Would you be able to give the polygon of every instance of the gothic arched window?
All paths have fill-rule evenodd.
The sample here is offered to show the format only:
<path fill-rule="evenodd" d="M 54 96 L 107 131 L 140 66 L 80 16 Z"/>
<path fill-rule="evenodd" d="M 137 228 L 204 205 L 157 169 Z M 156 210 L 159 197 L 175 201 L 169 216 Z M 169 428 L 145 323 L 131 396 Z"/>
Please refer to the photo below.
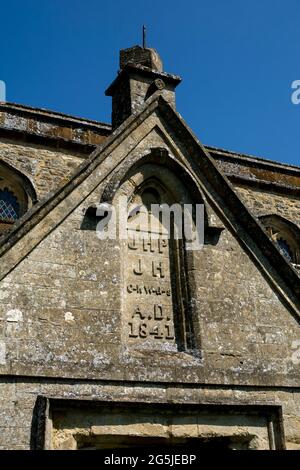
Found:
<path fill-rule="evenodd" d="M 0 235 L 10 230 L 12 226 L 19 218 L 23 216 L 36 200 L 36 194 L 31 182 L 27 177 L 11 166 L 4 162 L 0 162 Z"/>
<path fill-rule="evenodd" d="M 300 265 L 300 242 L 299 244 L 300 236 L 299 237 L 300 232 L 296 225 L 289 221 L 282 218 L 282 217 L 275 215 L 271 215 L 269 216 L 264 216 L 260 218 L 261 221 L 265 227 L 270 237 L 277 245 L 282 254 L 285 256 L 288 261 L 295 265 Z"/>
<path fill-rule="evenodd" d="M 122 332 L 124 339 L 128 346 L 140 351 L 187 352 L 198 355 L 200 350 L 200 333 L 198 317 L 196 313 L 197 304 L 192 301 L 194 294 L 194 274 L 191 268 L 194 261 L 194 252 L 188 252 L 186 248 L 190 237 L 181 230 L 185 225 L 183 218 L 183 204 L 193 205 L 195 200 L 179 178 L 177 172 L 150 161 L 144 161 L 142 165 L 133 166 L 122 179 L 117 191 L 113 193 L 112 203 L 120 209 L 120 196 L 125 197 L 126 203 L 125 212 L 128 216 L 125 239 L 121 242 L 122 278 L 124 289 L 122 293 L 123 327 Z M 105 191 L 105 198 L 107 202 L 109 192 Z M 115 188 L 113 180 L 109 187 Z M 191 219 L 193 231 L 195 221 Z M 197 202 L 201 200 L 198 192 Z M 166 210 L 164 214 L 158 208 Z M 177 229 L 182 235 L 178 236 Z"/>

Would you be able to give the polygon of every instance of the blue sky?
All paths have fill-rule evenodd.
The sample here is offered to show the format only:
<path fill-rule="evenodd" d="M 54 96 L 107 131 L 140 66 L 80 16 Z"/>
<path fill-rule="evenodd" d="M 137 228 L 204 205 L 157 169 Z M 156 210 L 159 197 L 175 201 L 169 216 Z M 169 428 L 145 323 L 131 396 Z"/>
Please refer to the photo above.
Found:
<path fill-rule="evenodd" d="M 103 93 L 117 73 L 119 49 L 141 43 L 141 27 L 144 22 L 148 30 L 148 45 L 157 49 L 163 59 L 165 71 L 182 75 L 183 81 L 177 90 L 177 109 L 200 139 L 205 144 L 257 155 L 300 166 L 300 106 L 291 103 L 291 83 L 300 78 L 300 0 L 215 0 L 157 1 L 115 0 L 110 2 L 98 0 L 29 0 L 25 1 L 9 0 L 1 3 L 1 46 L 0 79 L 6 82 L 8 101 L 46 108 L 106 122 L 110 121 L 111 102 Z"/>

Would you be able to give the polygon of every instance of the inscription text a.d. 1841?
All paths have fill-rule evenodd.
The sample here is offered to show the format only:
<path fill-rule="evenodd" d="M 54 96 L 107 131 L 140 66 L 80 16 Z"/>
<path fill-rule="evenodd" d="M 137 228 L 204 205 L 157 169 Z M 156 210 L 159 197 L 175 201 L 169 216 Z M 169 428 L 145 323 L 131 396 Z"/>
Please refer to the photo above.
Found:
<path fill-rule="evenodd" d="M 148 238 L 144 239 L 132 234 L 127 243 L 125 274 L 126 292 L 125 309 L 127 321 L 128 335 L 127 337 L 130 343 L 141 343 L 146 342 L 162 343 L 166 342 L 175 344 L 172 282 L 170 264 L 171 265 L 169 239 L 160 238 L 150 239 L 150 233 Z"/>

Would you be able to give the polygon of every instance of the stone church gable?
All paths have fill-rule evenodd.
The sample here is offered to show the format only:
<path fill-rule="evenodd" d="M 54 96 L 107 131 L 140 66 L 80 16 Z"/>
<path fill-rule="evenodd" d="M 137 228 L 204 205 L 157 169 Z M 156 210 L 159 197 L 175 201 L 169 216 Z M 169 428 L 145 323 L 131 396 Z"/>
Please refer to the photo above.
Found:
<path fill-rule="evenodd" d="M 298 337 L 299 325 L 284 304 L 290 279 L 268 264 L 278 255 L 285 270 L 292 278 L 294 271 L 266 235 L 263 229 L 240 201 L 225 177 L 217 169 L 210 157 L 169 104 L 159 94 L 149 99 L 139 114 L 130 117 L 80 169 L 66 186 L 28 213 L 2 245 L 2 311 L 8 320 L 11 339 L 4 345 L 7 359 L 2 361 L 3 372 L 31 375 L 111 379 L 195 382 L 264 384 L 270 379 L 272 383 L 296 385 L 299 375 L 293 348 Z M 186 276 L 190 291 L 188 302 L 193 304 L 191 311 L 181 313 L 179 327 L 185 318 L 190 324 L 177 339 L 175 333 L 170 333 L 161 351 L 150 341 L 143 341 L 144 330 L 136 341 L 129 340 L 129 335 L 136 337 L 136 332 L 128 330 L 130 319 L 123 313 L 139 306 L 122 294 L 133 280 L 124 276 L 122 246 L 114 240 L 98 241 L 95 232 L 95 221 L 88 222 L 89 209 L 103 199 L 113 200 L 114 194 L 109 188 L 122 189 L 132 171 L 143 173 L 147 165 L 162 165 L 162 171 L 155 175 L 160 184 L 169 187 L 163 176 L 167 171 L 190 189 L 194 199 L 205 202 L 208 238 L 203 249 L 189 258 Z M 175 313 L 170 312 L 176 302 L 174 298 L 164 304 L 170 311 L 169 327 L 176 328 Z M 150 310 L 157 304 L 145 301 Z M 143 319 L 145 311 L 134 315 Z M 128 180 L 135 181 L 132 173 Z M 248 230 L 244 231 L 246 221 Z M 159 307 L 156 314 L 161 315 Z"/>
<path fill-rule="evenodd" d="M 138 115 L 133 115 L 110 136 L 103 146 L 92 154 L 88 161 L 82 164 L 68 183 L 52 195 L 38 204 L 17 223 L 15 229 L 2 241 L 0 249 L 2 254 L 1 275 L 4 276 L 31 249 L 81 202 L 92 188 L 100 184 L 111 171 L 115 171 L 128 154 L 129 161 L 137 150 L 139 159 L 140 148 L 149 153 L 149 147 L 142 141 L 149 132 L 155 133 L 154 143 L 150 141 L 150 145 L 159 144 L 158 134 L 164 135 L 161 146 L 170 146 L 170 154 L 179 161 L 183 159 L 185 170 L 189 172 L 205 197 L 214 209 L 230 226 L 236 236 L 251 254 L 294 312 L 299 316 L 299 276 L 272 242 L 256 220 L 241 201 L 227 179 L 217 168 L 209 153 L 193 135 L 182 119 L 157 91 L 157 95 L 150 98 Z M 19 243 L 15 258 L 9 250 L 15 243 Z M 27 240 L 23 239 L 25 233 L 30 230 L 35 232 Z M 53 210 L 55 211 L 49 219 L 44 218 L 46 214 Z M 69 194 L 71 195 L 67 203 L 62 202 Z M 35 227 L 39 220 L 41 223 L 39 227 Z"/>
<path fill-rule="evenodd" d="M 202 145 L 175 110 L 175 89 L 181 78 L 164 72 L 156 50 L 137 46 L 120 52 L 120 73 L 105 93 L 112 97 L 112 125 L 12 104 L 0 105 L 0 147 L 2 184 L 2 226 L 8 215 L 17 222 L 0 239 L 0 387 L 1 422 L 0 449 L 114 449 L 135 446 L 190 445 L 199 450 L 300 448 L 300 412 L 299 247 L 299 170 L 289 166 Z M 166 236 L 169 222 L 154 211 L 153 204 L 172 206 L 174 215 L 182 215 L 182 204 L 194 207 L 189 216 L 190 228 L 197 225 L 197 204 L 201 207 L 204 230 L 201 249 L 189 250 L 190 237 Z M 125 238 L 99 239 L 99 230 L 107 221 Z M 115 227 L 114 222 L 123 209 L 120 204 L 122 197 L 125 202 L 125 217 L 123 225 Z M 175 229 L 183 229 L 181 218 Z"/>

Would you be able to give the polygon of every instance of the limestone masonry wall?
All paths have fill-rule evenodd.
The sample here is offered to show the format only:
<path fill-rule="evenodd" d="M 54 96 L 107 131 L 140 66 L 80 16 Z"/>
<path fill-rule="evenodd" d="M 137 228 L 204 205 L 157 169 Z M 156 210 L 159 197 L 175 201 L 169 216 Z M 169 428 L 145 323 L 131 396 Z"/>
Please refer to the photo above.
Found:
<path fill-rule="evenodd" d="M 287 449 L 300 450 L 300 395 L 298 389 L 262 389 L 231 387 L 208 387 L 202 386 L 180 387 L 176 385 L 120 383 L 110 384 L 84 381 L 80 382 L 74 380 L 57 381 L 45 379 L 25 379 L 17 378 L 11 379 L 6 379 L 0 383 L 1 428 L 0 439 L 0 450 L 10 449 L 23 450 L 30 448 L 32 437 L 32 418 L 38 395 L 50 397 L 60 397 L 66 399 L 85 399 L 98 400 L 110 403 L 123 402 L 125 410 L 127 403 L 136 402 L 153 403 L 183 404 L 208 403 L 206 404 L 237 403 L 248 405 L 253 403 L 262 404 L 269 403 L 281 405 L 283 410 L 283 422 Z M 88 436 L 93 436 L 92 421 L 85 429 Z"/>
<path fill-rule="evenodd" d="M 70 176 L 82 161 L 82 155 L 71 152 L 67 150 L 56 150 L 38 145 L 15 142 L 10 141 L 6 139 L 0 139 L 0 160 L 4 161 L 28 177 L 31 181 L 37 193 L 38 199 L 45 197 L 50 192 L 56 189 L 66 183 Z"/>
<path fill-rule="evenodd" d="M 281 216 L 286 219 L 291 221 L 300 227 L 300 198 L 295 196 L 280 194 L 272 192 L 259 190 L 260 189 L 236 186 L 237 191 L 245 203 L 253 212 L 257 216 L 276 214 Z"/>
<path fill-rule="evenodd" d="M 173 263 L 166 263 L 159 246 L 139 245 L 140 251 L 126 257 L 127 249 L 137 250 L 136 246 L 122 240 L 99 240 L 96 234 L 97 219 L 88 213 L 100 201 L 109 182 L 126 193 L 128 187 L 140 197 L 147 181 L 162 194 L 181 192 L 182 200 L 189 200 L 194 189 L 184 182 L 195 167 L 188 161 L 189 153 L 176 133 L 166 135 L 163 121 L 157 110 L 118 142 L 113 144 L 108 154 L 80 183 L 76 183 L 48 213 L 10 246 L 1 259 L 0 306 L 0 449 L 27 449 L 33 446 L 37 399 L 41 396 L 58 399 L 102 400 L 108 402 L 167 404 L 264 405 L 282 407 L 286 447 L 300 450 L 300 340 L 299 319 L 288 303 L 283 291 L 267 275 L 257 260 L 261 254 L 257 248 L 252 257 L 243 244 L 238 228 L 235 232 L 211 195 L 205 201 L 206 209 L 210 214 L 209 232 L 202 250 L 184 254 L 184 265 L 180 257 L 180 247 L 174 248 Z M 19 170 L 30 179 L 40 199 L 64 184 L 86 156 L 83 151 L 0 138 L 0 160 Z M 244 185 L 236 185 L 238 194 L 255 216 L 278 214 L 300 226 L 300 201 L 298 197 L 270 192 Z M 168 309 L 167 322 L 182 308 L 193 316 L 193 347 L 189 348 L 179 342 L 175 334 L 157 346 L 162 336 L 149 332 L 148 323 L 153 320 L 153 302 L 158 320 L 164 309 Z M 149 282 L 156 286 L 166 284 L 170 293 L 147 289 L 147 302 L 138 301 L 138 295 Z M 128 325 L 135 314 L 142 326 L 136 335 L 132 333 Z M 264 422 L 261 448 L 268 445 L 266 435 L 270 423 Z M 187 292 L 181 307 L 177 291 L 179 287 Z M 143 165 L 128 175 L 128 168 L 133 168 L 144 156 Z M 196 428 L 184 428 L 186 433 L 199 431 L 198 422 Z M 177 285 L 171 278 L 177 270 Z M 149 271 L 143 272 L 142 267 L 148 263 Z M 91 426 L 83 431 L 92 435 Z M 128 284 L 134 279 L 134 290 Z M 163 294 L 170 296 L 165 303 Z M 193 196 L 200 198 L 200 191 Z M 294 269 L 287 262 L 287 269 Z M 148 308 L 146 313 L 139 306 Z"/>

